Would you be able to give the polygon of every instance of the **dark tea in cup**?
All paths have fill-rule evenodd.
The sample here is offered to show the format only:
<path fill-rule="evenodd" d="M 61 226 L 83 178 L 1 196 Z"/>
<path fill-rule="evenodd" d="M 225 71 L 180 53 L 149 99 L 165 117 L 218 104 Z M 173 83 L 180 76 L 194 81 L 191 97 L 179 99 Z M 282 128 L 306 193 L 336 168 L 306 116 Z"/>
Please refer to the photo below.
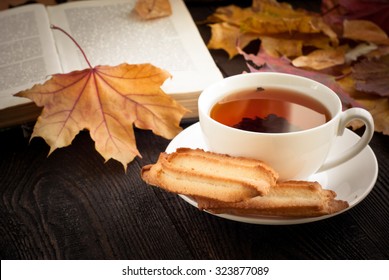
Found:
<path fill-rule="evenodd" d="M 229 94 L 217 102 L 212 108 L 210 114 L 211 118 L 225 125 L 236 128 L 249 131 L 269 133 L 280 133 L 301 131 L 319 126 L 325 123 L 331 119 L 330 113 L 326 107 L 318 101 L 306 95 L 300 94 L 296 91 L 289 90 L 278 88 L 264 88 L 260 88 L 243 90 Z"/>

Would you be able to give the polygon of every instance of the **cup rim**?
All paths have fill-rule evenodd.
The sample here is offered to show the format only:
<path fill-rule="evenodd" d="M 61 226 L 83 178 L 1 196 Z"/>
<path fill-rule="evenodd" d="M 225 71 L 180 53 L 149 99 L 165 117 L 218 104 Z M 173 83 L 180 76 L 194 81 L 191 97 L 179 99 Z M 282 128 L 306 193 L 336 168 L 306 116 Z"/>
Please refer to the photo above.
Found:
<path fill-rule="evenodd" d="M 250 135 L 261 135 L 284 136 L 303 134 L 309 132 L 313 132 L 324 127 L 332 124 L 337 118 L 342 111 L 342 107 L 341 100 L 334 91 L 327 86 L 315 80 L 301 76 L 291 74 L 275 72 L 256 72 L 254 73 L 243 73 L 227 77 L 205 88 L 201 93 L 198 100 L 198 106 L 199 118 L 205 118 L 212 123 L 226 129 Z M 204 108 L 202 105 L 208 93 L 213 90 L 224 85 L 225 83 L 232 82 L 236 79 L 240 79 L 245 76 L 251 76 L 249 77 L 260 76 L 265 77 L 270 75 L 273 79 L 275 76 L 285 78 L 283 79 L 289 78 L 299 80 L 303 82 L 311 83 L 326 90 L 328 92 L 330 92 L 337 104 L 335 109 L 329 108 L 326 104 L 325 107 L 330 111 L 331 119 L 323 124 L 307 129 L 291 132 L 257 132 L 244 130 L 228 126 L 217 121 L 210 117 L 210 112 L 213 106 L 221 99 L 233 91 L 225 91 L 221 94 L 217 94 L 218 98 L 213 97 L 213 101 Z M 323 104 L 316 96 L 310 96 L 318 101 Z M 247 87 L 239 87 L 237 90 L 249 88 Z"/>

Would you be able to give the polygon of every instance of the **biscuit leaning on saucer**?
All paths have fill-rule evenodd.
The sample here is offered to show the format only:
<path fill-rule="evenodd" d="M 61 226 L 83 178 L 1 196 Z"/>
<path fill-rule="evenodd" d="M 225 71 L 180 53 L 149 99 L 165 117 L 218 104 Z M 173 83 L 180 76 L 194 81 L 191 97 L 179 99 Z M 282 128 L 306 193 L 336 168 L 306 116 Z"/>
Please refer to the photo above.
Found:
<path fill-rule="evenodd" d="M 271 188 L 266 196 L 259 196 L 243 200 L 239 202 L 231 203 L 222 202 L 202 197 L 196 198 L 199 209 L 207 210 L 216 213 L 226 213 L 238 215 L 245 215 L 249 214 L 256 215 L 294 217 L 310 217 L 319 216 L 336 213 L 348 207 L 348 202 L 335 199 L 336 194 L 333 190 L 323 189 L 319 182 L 297 181 L 286 181 L 279 183 Z"/>
<path fill-rule="evenodd" d="M 240 157 L 234 157 L 227 155 L 208 152 L 201 149 L 180 148 L 172 153 L 161 153 L 156 163 L 144 166 L 141 172 L 142 179 L 147 183 L 161 188 L 171 192 L 191 196 L 204 197 L 223 202 L 237 202 L 252 197 L 266 195 L 274 184 L 275 185 L 279 175 L 270 167 L 263 162 L 258 160 Z"/>

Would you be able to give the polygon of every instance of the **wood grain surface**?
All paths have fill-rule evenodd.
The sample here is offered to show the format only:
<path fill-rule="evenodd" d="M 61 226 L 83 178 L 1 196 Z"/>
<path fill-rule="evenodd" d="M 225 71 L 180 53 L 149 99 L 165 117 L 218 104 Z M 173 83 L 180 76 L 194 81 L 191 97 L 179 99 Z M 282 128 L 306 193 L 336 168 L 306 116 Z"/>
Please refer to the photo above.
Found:
<path fill-rule="evenodd" d="M 42 139 L 34 139 L 30 142 L 24 135 L 32 126 L 11 128 L 0 132 L 0 259 L 7 259 L 389 259 L 389 137 L 376 133 L 370 145 L 377 156 L 380 170 L 377 182 L 372 191 L 360 204 L 345 213 L 329 219 L 301 225 L 279 226 L 253 225 L 226 220 L 200 211 L 185 202 L 178 196 L 147 185 L 140 178 L 141 166 L 155 162 L 160 152 L 164 151 L 169 141 L 146 131 L 136 130 L 137 145 L 143 156 L 130 164 L 126 173 L 121 164 L 113 161 L 106 162 L 96 151 L 88 132 L 81 132 L 69 147 L 58 149 L 47 158 L 49 148 Z M 214 58 L 226 76 L 243 72 L 245 65 L 239 58 L 229 61 L 222 51 L 211 51 Z M 200 19 L 209 14 L 213 7 L 196 4 L 189 7 L 195 19 Z M 198 26 L 206 41 L 209 34 L 206 26 Z"/>

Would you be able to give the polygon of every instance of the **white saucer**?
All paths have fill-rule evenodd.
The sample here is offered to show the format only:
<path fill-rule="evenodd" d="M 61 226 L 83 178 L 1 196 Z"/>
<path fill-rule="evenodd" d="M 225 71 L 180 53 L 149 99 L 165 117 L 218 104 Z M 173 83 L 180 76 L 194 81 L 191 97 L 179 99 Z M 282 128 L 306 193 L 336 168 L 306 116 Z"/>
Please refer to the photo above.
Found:
<path fill-rule="evenodd" d="M 245 216 L 226 214 L 212 214 L 227 219 L 246 223 L 276 225 L 298 224 L 316 221 L 329 218 L 351 209 L 365 198 L 372 189 L 377 179 L 378 173 L 378 164 L 374 153 L 370 147 L 368 146 L 357 156 L 345 163 L 329 170 L 312 175 L 308 180 L 313 181 L 317 181 L 325 188 L 334 190 L 337 194 L 337 199 L 348 201 L 350 207 L 336 214 L 310 218 L 279 218 L 259 216 Z M 166 152 L 170 153 L 175 151 L 178 147 L 200 148 L 208 150 L 204 141 L 199 123 L 195 123 L 183 131 L 173 139 L 167 147 Z M 330 153 L 330 156 L 344 150 L 357 141 L 360 137 L 352 131 L 346 129 L 342 137 L 338 137 L 334 146 Z M 187 196 L 180 195 L 185 201 L 197 208 L 196 202 Z"/>

